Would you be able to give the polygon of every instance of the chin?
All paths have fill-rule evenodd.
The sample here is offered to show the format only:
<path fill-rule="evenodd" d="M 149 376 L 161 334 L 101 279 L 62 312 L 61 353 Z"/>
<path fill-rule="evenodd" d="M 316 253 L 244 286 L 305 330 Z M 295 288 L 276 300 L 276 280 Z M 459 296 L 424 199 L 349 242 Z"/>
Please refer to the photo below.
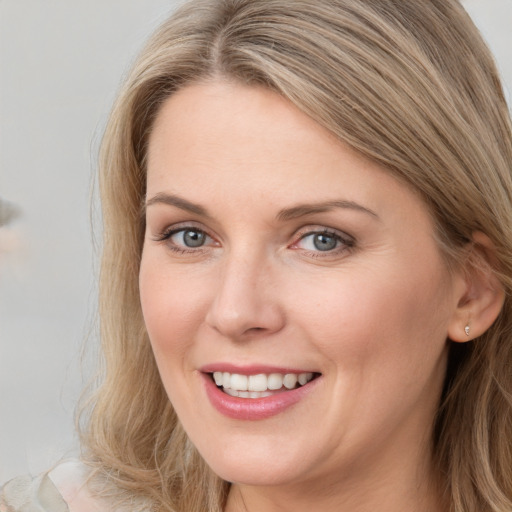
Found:
<path fill-rule="evenodd" d="M 224 480 L 229 482 L 243 485 L 264 487 L 269 486 L 281 486 L 293 483 L 295 481 L 300 479 L 300 473 L 296 471 L 292 471 L 290 467 L 274 466 L 272 462 L 266 461 L 262 464 L 258 462 L 242 462 L 239 460 L 234 464 L 224 463 L 217 464 L 211 467 L 215 474 Z"/>
<path fill-rule="evenodd" d="M 313 468 L 304 457 L 304 450 L 297 446 L 285 448 L 281 442 L 280 450 L 267 438 L 263 444 L 254 439 L 243 444 L 234 442 L 232 446 L 221 449 L 216 445 L 214 453 L 208 449 L 203 450 L 199 447 L 200 453 L 214 473 L 224 480 L 234 483 L 255 486 L 271 486 L 291 484 L 302 479 L 303 475 L 311 475 Z"/>

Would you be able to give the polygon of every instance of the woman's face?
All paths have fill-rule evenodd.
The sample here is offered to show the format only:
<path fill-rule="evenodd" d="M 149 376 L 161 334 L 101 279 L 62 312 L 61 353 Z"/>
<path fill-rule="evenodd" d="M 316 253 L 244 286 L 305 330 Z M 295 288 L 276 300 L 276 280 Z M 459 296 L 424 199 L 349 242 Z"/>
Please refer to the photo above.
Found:
<path fill-rule="evenodd" d="M 375 470 L 387 477 L 397 470 L 415 472 L 428 450 L 431 427 L 441 391 L 447 359 L 447 331 L 459 299 L 462 279 L 449 273 L 434 240 L 433 224 L 421 199 L 381 168 L 350 150 L 286 100 L 265 89 L 219 82 L 189 86 L 165 101 L 151 135 L 148 154 L 147 225 L 140 275 L 141 302 L 147 329 L 165 389 L 189 437 L 215 472 L 226 480 L 256 485 L 290 485 L 315 480 L 329 486 L 329 478 L 373 478 Z"/>

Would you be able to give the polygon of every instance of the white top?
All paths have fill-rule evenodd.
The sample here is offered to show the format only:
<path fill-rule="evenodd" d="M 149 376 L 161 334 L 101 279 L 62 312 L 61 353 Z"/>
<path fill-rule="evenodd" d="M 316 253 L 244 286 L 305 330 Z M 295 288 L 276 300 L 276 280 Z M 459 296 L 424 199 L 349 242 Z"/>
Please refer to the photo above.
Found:
<path fill-rule="evenodd" d="M 18 477 L 6 483 L 0 491 L 0 512 L 112 512 L 111 508 L 107 507 L 105 502 L 92 496 L 87 487 L 87 481 L 91 470 L 78 460 L 70 460 L 61 463 L 54 469 L 35 478 L 27 477 Z"/>

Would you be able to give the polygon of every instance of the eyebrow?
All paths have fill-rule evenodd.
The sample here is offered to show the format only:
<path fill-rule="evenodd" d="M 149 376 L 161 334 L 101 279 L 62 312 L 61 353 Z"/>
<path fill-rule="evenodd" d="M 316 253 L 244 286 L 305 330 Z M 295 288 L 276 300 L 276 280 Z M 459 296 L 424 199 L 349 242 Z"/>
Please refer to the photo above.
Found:
<path fill-rule="evenodd" d="M 180 197 L 172 194 L 162 193 L 158 193 L 150 199 L 145 202 L 144 209 L 150 206 L 156 204 L 164 204 L 176 207 L 185 211 L 205 217 L 210 217 L 208 211 L 203 207 L 197 204 Z"/>
<path fill-rule="evenodd" d="M 343 200 L 332 200 L 326 202 L 307 204 L 303 204 L 280 210 L 277 216 L 277 220 L 282 221 L 290 220 L 314 214 L 326 212 L 338 208 L 345 209 L 349 209 L 364 213 L 378 219 L 378 215 L 373 211 L 353 201 Z M 163 204 L 173 206 L 188 212 L 210 218 L 211 216 L 204 207 L 173 194 L 163 193 L 158 193 L 150 199 L 145 202 L 144 209 L 155 204 Z"/>
<path fill-rule="evenodd" d="M 378 219 L 379 217 L 375 212 L 353 201 L 343 200 L 333 200 L 319 203 L 299 205 L 281 210 L 277 216 L 277 220 L 284 221 L 289 220 L 309 215 L 326 212 L 338 208 L 349 209 L 364 213 Z"/>

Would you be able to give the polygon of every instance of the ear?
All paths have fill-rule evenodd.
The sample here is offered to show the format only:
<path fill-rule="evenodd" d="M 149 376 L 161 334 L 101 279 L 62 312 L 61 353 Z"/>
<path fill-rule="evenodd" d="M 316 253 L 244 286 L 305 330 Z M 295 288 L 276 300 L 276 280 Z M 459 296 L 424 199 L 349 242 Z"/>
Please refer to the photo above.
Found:
<path fill-rule="evenodd" d="M 495 246 L 486 235 L 480 232 L 474 232 L 472 238 L 472 243 L 467 258 L 460 271 L 463 284 L 460 288 L 457 306 L 449 325 L 448 338 L 455 342 L 466 342 L 483 334 L 495 321 L 502 308 L 505 297 L 504 288 L 493 270 L 496 266 Z"/>

